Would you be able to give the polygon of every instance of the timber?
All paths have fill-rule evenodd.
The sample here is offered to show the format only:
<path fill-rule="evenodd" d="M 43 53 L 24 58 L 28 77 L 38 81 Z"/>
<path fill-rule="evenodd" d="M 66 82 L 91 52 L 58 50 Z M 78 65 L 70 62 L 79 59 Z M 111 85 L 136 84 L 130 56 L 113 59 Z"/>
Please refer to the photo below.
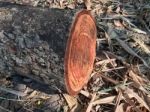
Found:
<path fill-rule="evenodd" d="M 13 40 L 11 44 L 13 51 L 11 50 L 12 55 L 10 57 L 14 55 L 20 57 L 22 56 L 24 52 L 27 52 L 25 58 L 26 56 L 30 57 L 31 55 L 30 63 L 26 62 L 19 64 L 15 62 L 11 64 L 7 64 L 11 70 L 10 75 L 19 75 L 25 77 L 27 77 L 40 83 L 52 86 L 52 88 L 56 90 L 60 90 L 66 93 L 66 87 L 68 87 L 67 92 L 73 95 L 77 94 L 88 81 L 89 76 L 92 71 L 95 56 L 96 36 L 96 29 L 94 20 L 89 11 L 83 10 L 84 13 L 78 13 L 78 17 L 75 17 L 78 10 L 71 10 L 51 9 L 38 7 L 22 6 L 8 3 L 0 2 L 0 31 L 8 32 L 17 36 L 14 38 L 24 38 L 17 40 Z M 37 34 L 41 43 L 37 45 L 35 41 L 35 46 L 31 47 L 27 40 L 32 40 L 32 36 L 36 36 Z M 93 23 L 85 24 L 87 28 L 83 27 L 83 30 L 80 26 L 80 21 L 84 25 L 81 21 L 83 20 L 78 20 L 80 14 L 86 15 L 85 18 L 81 17 L 86 23 L 88 19 Z M 79 34 L 75 34 L 76 30 L 77 30 L 76 25 L 80 29 Z M 39 61 L 40 60 L 44 59 L 47 61 L 42 62 L 47 64 L 40 64 Z M 43 56 L 39 53 L 41 49 L 44 50 Z M 20 45 L 25 41 L 27 46 Z M 82 39 L 78 38 L 80 37 L 80 31 L 82 35 Z M 72 83 L 76 83 L 79 87 L 73 85 Z M 71 43 L 75 46 L 73 48 L 70 43 Z M 80 79 L 77 82 L 76 79 L 78 78 Z M 30 35 L 25 37 L 24 35 Z M 35 59 L 39 56 L 40 58 Z M 73 77 L 73 79 L 68 77 Z M 22 34 L 18 34 L 18 32 Z M 6 62 L 9 63 L 9 61 Z M 76 67 L 70 67 L 75 66 Z"/>

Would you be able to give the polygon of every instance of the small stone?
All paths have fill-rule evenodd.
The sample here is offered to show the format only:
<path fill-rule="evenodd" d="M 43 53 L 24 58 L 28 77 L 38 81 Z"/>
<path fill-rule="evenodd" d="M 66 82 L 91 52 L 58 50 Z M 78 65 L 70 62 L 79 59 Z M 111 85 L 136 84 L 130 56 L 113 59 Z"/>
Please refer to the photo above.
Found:
<path fill-rule="evenodd" d="M 43 47 L 43 49 L 48 51 L 49 50 L 49 46 L 47 42 L 44 42 Z"/>
<path fill-rule="evenodd" d="M 5 69 L 5 65 L 2 59 L 0 59 L 0 70 L 4 70 Z"/>
<path fill-rule="evenodd" d="M 4 56 L 4 59 L 7 60 L 8 60 L 7 56 Z"/>
<path fill-rule="evenodd" d="M 0 40 L 2 43 L 6 43 L 8 40 L 4 34 L 4 33 L 3 29 L 0 33 Z"/>
<path fill-rule="evenodd" d="M 34 69 L 32 71 L 33 74 L 38 75 L 39 75 L 39 71 Z"/>
<path fill-rule="evenodd" d="M 43 49 L 43 47 L 41 46 L 39 46 L 39 50 L 42 51 Z"/>
<path fill-rule="evenodd" d="M 9 40 L 7 38 L 3 38 L 2 40 L 1 38 L 1 42 L 5 43 Z"/>
<path fill-rule="evenodd" d="M 27 48 L 32 48 L 33 47 L 33 43 L 32 40 L 28 39 L 30 38 L 25 38 L 25 43 Z"/>
<path fill-rule="evenodd" d="M 53 69 L 53 72 L 56 73 L 58 72 L 58 69 Z"/>
<path fill-rule="evenodd" d="M 32 64 L 32 58 L 30 56 L 26 56 L 26 58 L 25 59 L 28 64 Z"/>
<path fill-rule="evenodd" d="M 36 34 L 35 33 L 34 38 L 33 40 L 35 44 L 37 44 L 41 43 L 41 42 L 40 38 L 38 34 Z"/>
<path fill-rule="evenodd" d="M 17 64 L 22 64 L 23 62 L 23 60 L 18 58 L 17 56 L 15 59 L 15 60 Z"/>
<path fill-rule="evenodd" d="M 17 38 L 16 41 L 19 48 L 25 48 L 24 39 L 22 38 Z"/>
<path fill-rule="evenodd" d="M 5 37 L 3 29 L 0 33 L 0 39 L 3 39 Z"/>
<path fill-rule="evenodd" d="M 42 66 L 46 66 L 45 60 L 43 58 L 39 58 L 41 59 L 37 60 L 40 65 Z"/>
<path fill-rule="evenodd" d="M 45 63 L 44 59 L 42 58 L 40 58 L 39 61 L 41 63 Z"/>

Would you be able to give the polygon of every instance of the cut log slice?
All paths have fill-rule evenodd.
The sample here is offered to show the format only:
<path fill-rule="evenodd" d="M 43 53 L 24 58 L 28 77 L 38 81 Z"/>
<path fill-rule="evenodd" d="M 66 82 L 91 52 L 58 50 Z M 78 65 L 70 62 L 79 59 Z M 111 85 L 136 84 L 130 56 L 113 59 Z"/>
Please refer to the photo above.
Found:
<path fill-rule="evenodd" d="M 93 69 L 93 64 L 95 59 L 96 51 L 96 39 L 97 33 L 96 28 L 95 21 L 90 12 L 91 11 L 83 10 L 78 13 L 77 14 L 71 28 L 70 35 L 67 42 L 67 46 L 66 48 L 64 65 L 65 77 L 66 88 L 69 94 L 71 95 L 75 95 L 79 93 L 79 92 L 88 81 L 90 75 Z"/>

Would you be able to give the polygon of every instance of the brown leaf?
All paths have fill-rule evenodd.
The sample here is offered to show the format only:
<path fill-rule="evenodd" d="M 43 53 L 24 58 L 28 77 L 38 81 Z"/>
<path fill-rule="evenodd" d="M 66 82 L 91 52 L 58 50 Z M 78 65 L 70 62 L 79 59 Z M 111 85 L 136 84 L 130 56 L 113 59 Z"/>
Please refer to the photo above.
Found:
<path fill-rule="evenodd" d="M 86 6 L 87 10 L 91 10 L 91 0 L 84 0 L 84 2 Z"/>
<path fill-rule="evenodd" d="M 27 99 L 33 98 L 37 93 L 37 91 L 35 89 L 28 97 L 27 95 Z"/>
<path fill-rule="evenodd" d="M 116 97 L 117 96 L 112 96 L 108 97 L 94 101 L 92 104 L 94 105 L 103 104 L 108 104 L 113 102 Z"/>
<path fill-rule="evenodd" d="M 127 95 L 131 98 L 135 97 L 133 98 L 137 99 L 137 101 L 141 104 L 147 109 L 150 111 L 150 108 L 144 100 L 136 93 L 131 89 L 129 88 L 127 88 L 125 92 L 127 93 L 125 94 L 129 94 Z"/>
<path fill-rule="evenodd" d="M 121 107 L 123 110 L 122 106 L 120 103 L 120 102 L 122 98 L 122 93 L 119 89 L 119 93 L 116 99 L 116 104 L 115 108 L 116 106 L 115 112 L 124 112 L 122 111 L 124 110 L 121 111 Z"/>
<path fill-rule="evenodd" d="M 92 98 L 90 102 L 86 111 L 86 112 L 90 112 L 93 106 L 93 101 L 94 101 L 96 97 L 96 93 L 92 95 Z"/>
<path fill-rule="evenodd" d="M 122 104 L 119 104 L 116 108 L 115 112 L 124 112 L 123 109 L 123 107 L 124 103 L 120 103 Z"/>
<path fill-rule="evenodd" d="M 115 20 L 113 21 L 115 26 L 118 27 L 123 27 L 123 25 L 120 20 Z"/>
<path fill-rule="evenodd" d="M 144 78 L 140 77 L 137 73 L 136 75 L 131 69 L 129 72 L 129 76 L 137 83 L 141 85 L 141 84 L 145 84 L 146 80 L 145 82 Z"/>
<path fill-rule="evenodd" d="M 64 97 L 70 109 L 71 109 L 78 105 L 77 99 L 74 97 L 67 94 L 63 94 Z"/>

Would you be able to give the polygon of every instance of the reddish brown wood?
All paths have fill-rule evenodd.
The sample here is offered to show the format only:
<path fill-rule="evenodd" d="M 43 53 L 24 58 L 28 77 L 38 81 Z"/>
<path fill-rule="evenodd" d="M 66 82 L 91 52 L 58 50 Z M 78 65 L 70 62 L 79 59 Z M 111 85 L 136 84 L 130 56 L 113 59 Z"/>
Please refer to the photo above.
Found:
<path fill-rule="evenodd" d="M 70 35 L 68 39 L 67 44 L 65 55 L 65 63 L 64 61 L 65 69 L 65 81 L 67 90 L 70 95 L 74 95 L 78 94 L 85 84 L 87 84 L 88 80 L 93 68 L 93 65 L 96 53 L 96 40 L 97 32 L 96 28 L 95 21 L 90 12 L 91 11 L 83 10 L 76 14 L 76 16 L 75 19 L 71 28 Z"/>

